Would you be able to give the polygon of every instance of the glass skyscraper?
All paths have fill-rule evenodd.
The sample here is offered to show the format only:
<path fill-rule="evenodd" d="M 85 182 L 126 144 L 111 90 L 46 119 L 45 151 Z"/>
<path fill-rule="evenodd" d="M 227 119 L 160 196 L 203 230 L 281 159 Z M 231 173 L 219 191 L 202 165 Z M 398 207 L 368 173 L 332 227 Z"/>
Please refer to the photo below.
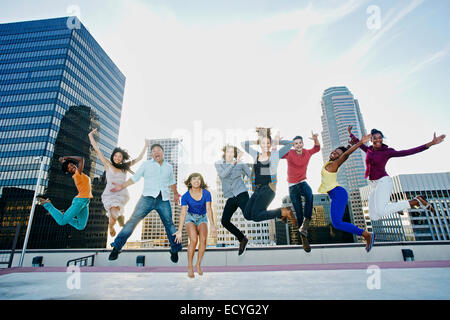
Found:
<path fill-rule="evenodd" d="M 322 154 L 324 163 L 329 160 L 329 156 L 332 150 L 340 146 L 347 146 L 349 141 L 349 135 L 347 129 L 349 125 L 353 126 L 352 132 L 359 138 L 366 130 L 360 110 L 358 102 L 347 87 L 342 86 L 340 87 L 332 87 L 325 90 L 323 94 L 321 103 L 322 109 L 322 137 L 323 141 Z M 363 213 L 359 188 L 367 185 L 368 183 L 364 177 L 365 173 L 365 154 L 358 148 L 341 167 L 338 173 L 338 183 L 348 191 L 349 195 L 349 207 L 351 222 L 360 228 L 365 229 L 365 222 Z"/>
<path fill-rule="evenodd" d="M 41 158 L 45 164 L 38 192 L 48 195 L 57 208 L 67 209 L 76 193 L 72 178 L 62 173 L 58 160 L 60 156 L 83 156 L 85 160 L 85 173 L 91 177 L 94 199 L 91 200 L 89 221 L 85 230 L 78 231 L 69 226 L 59 227 L 39 205 L 35 213 L 28 248 L 61 248 L 106 247 L 107 220 L 100 199 L 105 183 L 103 165 L 91 147 L 87 135 L 94 128 L 98 128 L 97 141 L 102 152 L 109 157 L 113 149 L 117 145 L 125 81 L 125 77 L 80 21 L 73 16 L 53 19 L 0 24 L 0 222 L 0 246 L 5 246 L 17 221 L 27 224 L 31 207 L 31 200 L 37 182 Z M 23 234 L 19 239 L 19 248 L 23 240 Z"/>

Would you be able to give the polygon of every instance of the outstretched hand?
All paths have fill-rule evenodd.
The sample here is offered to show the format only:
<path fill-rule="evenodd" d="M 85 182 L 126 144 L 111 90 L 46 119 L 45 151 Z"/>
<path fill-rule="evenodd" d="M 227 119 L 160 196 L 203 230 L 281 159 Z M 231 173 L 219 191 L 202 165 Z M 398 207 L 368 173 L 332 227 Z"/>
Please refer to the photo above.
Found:
<path fill-rule="evenodd" d="M 441 143 L 444 139 L 446 137 L 445 133 L 444 135 L 439 135 L 441 136 L 436 137 L 436 133 L 434 133 L 433 138 L 432 142 L 431 140 L 431 145 L 435 145 Z"/>
<path fill-rule="evenodd" d="M 365 144 L 366 143 L 370 141 L 372 136 L 371 134 L 367 134 L 369 135 L 365 135 L 361 138 L 361 142 Z"/>
<path fill-rule="evenodd" d="M 347 129 L 350 136 L 352 133 L 352 131 L 351 133 L 352 129 L 352 127 L 350 124 Z"/>
<path fill-rule="evenodd" d="M 318 137 L 318 134 L 313 132 L 312 130 L 311 132 L 312 136 L 308 139 L 310 139 L 314 141 L 316 141 Z"/>

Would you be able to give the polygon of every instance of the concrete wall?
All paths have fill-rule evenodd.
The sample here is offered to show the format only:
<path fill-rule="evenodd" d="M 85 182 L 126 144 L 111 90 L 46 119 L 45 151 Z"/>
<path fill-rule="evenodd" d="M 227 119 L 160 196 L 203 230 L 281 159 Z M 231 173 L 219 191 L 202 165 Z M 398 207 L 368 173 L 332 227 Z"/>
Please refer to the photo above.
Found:
<path fill-rule="evenodd" d="M 248 248 L 244 255 L 238 257 L 237 248 L 208 248 L 203 260 L 202 266 L 278 265 L 303 264 L 355 263 L 362 262 L 380 262 L 403 261 L 402 249 L 411 249 L 414 254 L 415 261 L 425 261 L 450 260 L 450 241 L 425 241 L 421 242 L 410 242 L 382 243 L 376 244 L 370 253 L 366 252 L 362 244 L 312 245 L 312 251 L 308 253 L 304 252 L 301 246 L 281 246 L 258 248 Z M 110 250 L 104 249 L 69 249 L 65 250 L 27 250 L 24 259 L 23 267 L 31 267 L 33 256 L 43 256 L 43 263 L 45 267 L 59 267 L 66 266 L 67 260 L 95 254 L 95 266 L 101 267 L 110 266 L 136 266 L 136 256 L 145 255 L 145 266 L 159 267 L 164 266 L 187 266 L 187 253 L 185 248 L 179 255 L 179 261 L 176 265 L 170 261 L 170 255 L 167 249 L 134 249 L 124 250 L 116 261 L 108 261 Z M 13 267 L 18 267 L 21 251 L 15 253 Z"/>

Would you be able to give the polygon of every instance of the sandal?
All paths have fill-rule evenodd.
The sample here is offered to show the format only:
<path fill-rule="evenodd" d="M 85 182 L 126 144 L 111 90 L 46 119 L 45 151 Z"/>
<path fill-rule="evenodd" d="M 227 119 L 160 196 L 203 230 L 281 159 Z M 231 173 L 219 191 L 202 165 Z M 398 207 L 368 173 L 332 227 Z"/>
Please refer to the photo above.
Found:
<path fill-rule="evenodd" d="M 429 211 L 431 211 L 434 215 L 435 213 L 434 207 L 427 201 L 427 200 L 425 196 L 420 195 L 418 196 L 417 196 L 413 199 L 417 200 L 421 208 L 426 210 Z M 426 204 L 425 206 L 419 198 L 420 197 L 424 202 L 425 200 Z"/>

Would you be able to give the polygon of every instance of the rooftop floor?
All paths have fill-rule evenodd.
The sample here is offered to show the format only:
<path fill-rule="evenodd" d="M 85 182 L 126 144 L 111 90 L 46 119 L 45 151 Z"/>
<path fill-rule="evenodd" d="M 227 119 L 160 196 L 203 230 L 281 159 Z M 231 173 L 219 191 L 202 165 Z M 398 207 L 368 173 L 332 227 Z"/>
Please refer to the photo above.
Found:
<path fill-rule="evenodd" d="M 444 300 L 450 299 L 450 261 L 414 261 L 405 262 L 338 263 L 332 264 L 229 266 L 205 266 L 203 277 L 196 274 L 194 279 L 188 278 L 185 266 L 162 267 L 82 267 L 79 273 L 67 272 L 66 267 L 16 268 L 0 270 L 0 300 L 44 300 L 49 299 L 66 300 L 143 300 L 157 299 L 168 300 L 298 300 L 333 299 L 346 300 L 363 300 L 367 299 L 384 300 L 398 299 L 403 300 L 425 299 Z"/>

